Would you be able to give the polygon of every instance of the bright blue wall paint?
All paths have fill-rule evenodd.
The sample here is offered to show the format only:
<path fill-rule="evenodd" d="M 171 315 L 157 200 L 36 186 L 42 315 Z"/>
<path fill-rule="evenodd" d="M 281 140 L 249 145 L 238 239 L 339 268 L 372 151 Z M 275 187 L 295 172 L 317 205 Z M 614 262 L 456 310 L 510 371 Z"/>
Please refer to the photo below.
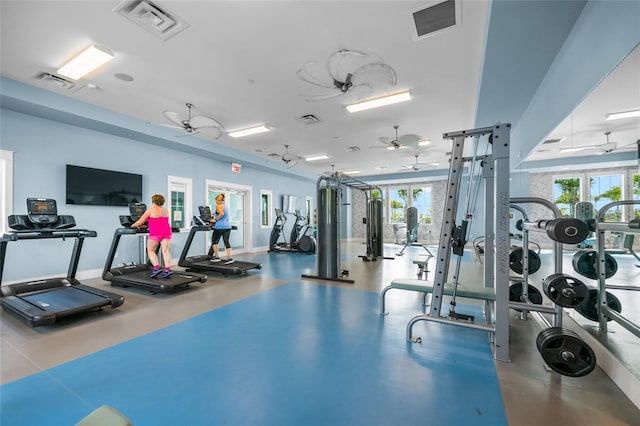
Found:
<path fill-rule="evenodd" d="M 167 194 L 167 175 L 193 178 L 193 207 L 205 204 L 205 183 L 207 179 L 234 183 L 252 187 L 252 221 L 253 247 L 267 247 L 270 229 L 260 229 L 259 224 L 260 189 L 273 190 L 274 200 L 279 200 L 285 187 L 286 193 L 296 195 L 303 200 L 308 195 L 315 197 L 315 182 L 267 173 L 244 166 L 240 174 L 232 173 L 228 163 L 120 137 L 5 109 L 0 109 L 2 149 L 14 151 L 14 214 L 26 214 L 26 197 L 49 197 L 57 200 L 60 213 L 74 215 L 79 228 L 96 229 L 99 237 L 86 240 L 78 271 L 99 269 L 103 268 L 114 231 L 119 225 L 118 216 L 127 214 L 127 207 L 74 206 L 65 204 L 65 165 L 69 164 L 143 174 L 143 197 L 146 201 L 155 192 Z M 47 241 L 9 243 L 4 279 L 9 281 L 13 280 L 62 274 L 66 273 L 72 241 L 51 240 Z M 172 248 L 172 257 L 177 260 L 186 239 L 185 234 L 176 236 Z M 117 262 L 130 260 L 130 247 L 126 255 L 119 258 Z"/>

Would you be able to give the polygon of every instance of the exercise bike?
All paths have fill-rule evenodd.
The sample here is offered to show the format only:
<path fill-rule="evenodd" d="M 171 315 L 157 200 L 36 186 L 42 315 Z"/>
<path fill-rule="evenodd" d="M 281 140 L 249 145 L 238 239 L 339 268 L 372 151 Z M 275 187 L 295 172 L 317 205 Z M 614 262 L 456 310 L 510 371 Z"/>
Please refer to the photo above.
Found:
<path fill-rule="evenodd" d="M 269 252 L 277 251 L 284 252 L 297 252 L 313 254 L 316 249 L 316 241 L 314 237 L 307 235 L 310 227 L 303 215 L 301 215 L 299 210 L 295 210 L 296 220 L 290 234 L 289 243 L 284 237 L 284 229 L 287 219 L 286 214 L 280 209 L 275 209 L 276 215 L 276 219 L 270 237 Z M 282 237 L 283 241 L 279 241 Z"/>

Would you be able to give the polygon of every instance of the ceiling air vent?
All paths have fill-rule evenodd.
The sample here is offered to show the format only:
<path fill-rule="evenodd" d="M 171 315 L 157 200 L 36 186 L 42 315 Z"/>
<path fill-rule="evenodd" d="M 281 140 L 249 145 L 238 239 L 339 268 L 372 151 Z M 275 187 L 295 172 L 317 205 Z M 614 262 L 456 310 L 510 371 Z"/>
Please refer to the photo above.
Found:
<path fill-rule="evenodd" d="M 543 144 L 552 144 L 561 142 L 564 139 L 549 139 L 544 141 Z"/>
<path fill-rule="evenodd" d="M 114 11 L 130 20 L 165 41 L 189 27 L 185 21 L 174 14 L 152 2 L 143 0 L 124 0 L 114 8 Z"/>
<path fill-rule="evenodd" d="M 306 125 L 314 124 L 320 122 L 320 119 L 312 114 L 307 114 L 299 117 L 298 116 L 298 121 L 299 121 Z"/>
<path fill-rule="evenodd" d="M 414 29 L 414 38 L 417 40 L 428 37 L 460 24 L 460 0 L 436 0 L 428 3 L 417 9 L 415 9 L 411 12 Z"/>
<path fill-rule="evenodd" d="M 71 80 L 65 78 L 51 73 L 41 72 L 43 73 L 38 74 L 36 78 L 43 83 L 49 86 L 55 86 L 60 89 L 75 93 L 84 87 L 83 85 L 76 83 Z"/>
<path fill-rule="evenodd" d="M 345 147 L 345 150 L 348 152 L 355 152 L 360 151 L 360 148 L 356 146 L 353 146 L 349 147 Z"/>

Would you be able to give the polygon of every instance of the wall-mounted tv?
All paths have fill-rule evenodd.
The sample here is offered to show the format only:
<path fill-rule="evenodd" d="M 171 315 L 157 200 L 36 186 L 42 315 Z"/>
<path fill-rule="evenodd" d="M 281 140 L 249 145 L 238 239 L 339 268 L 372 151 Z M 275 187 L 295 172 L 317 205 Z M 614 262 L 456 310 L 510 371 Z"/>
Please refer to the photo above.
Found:
<path fill-rule="evenodd" d="M 84 167 L 72 165 L 67 165 L 66 172 L 66 204 L 114 206 L 126 206 L 130 203 L 141 202 L 142 198 L 142 175 Z"/>

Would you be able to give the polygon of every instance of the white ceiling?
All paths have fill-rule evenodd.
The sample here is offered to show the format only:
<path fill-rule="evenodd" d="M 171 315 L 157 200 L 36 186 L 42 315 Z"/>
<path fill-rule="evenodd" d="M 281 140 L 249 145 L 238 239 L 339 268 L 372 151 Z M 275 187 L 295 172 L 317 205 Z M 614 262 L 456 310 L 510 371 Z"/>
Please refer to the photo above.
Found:
<path fill-rule="evenodd" d="M 189 23 L 189 27 L 165 42 L 113 11 L 119 1 L 1 1 L 2 26 L 1 76 L 51 91 L 150 123 L 157 135 L 159 125 L 169 124 L 162 111 L 186 112 L 185 102 L 194 103 L 197 114 L 212 116 L 229 131 L 263 123 L 273 128 L 271 132 L 235 140 L 225 134 L 216 141 L 206 129 L 196 136 L 230 148 L 250 153 L 277 169 L 288 167 L 268 155 L 288 151 L 301 156 L 326 153 L 331 159 L 307 164 L 300 160 L 294 167 L 317 175 L 329 171 L 361 170 L 362 175 L 395 174 L 414 162 L 440 162 L 439 170 L 448 168 L 449 141 L 443 141 L 442 133 L 474 128 L 480 88 L 490 2 L 480 1 L 461 1 L 461 22 L 453 29 L 416 41 L 410 12 L 428 4 L 424 1 L 226 1 L 159 1 L 155 3 Z M 411 90 L 412 101 L 355 114 L 346 111 L 347 96 L 309 103 L 304 95 L 324 92 L 296 77 L 296 71 L 310 60 L 323 64 L 330 54 L 340 49 L 366 50 L 381 57 L 397 72 L 396 90 Z M 638 121 L 600 122 L 605 113 L 640 107 L 640 92 L 628 89 L 639 88 L 640 64 L 637 50 L 609 85 L 604 83 L 574 112 L 572 144 L 604 143 L 603 131 L 612 131 L 611 140 L 627 145 L 640 137 Z M 115 60 L 80 81 L 85 87 L 72 93 L 36 79 L 41 72 L 53 73 L 76 53 L 95 42 L 115 51 Z M 379 137 L 394 138 L 394 125 L 399 125 L 399 135 L 416 134 L 432 142 L 426 149 L 386 150 Z M 165 129 L 166 139 L 179 142 L 185 138 L 181 130 Z M 531 153 L 531 160 L 560 157 L 558 152 Z M 321 122 L 305 126 L 298 118 L 313 113 Z M 563 122 L 548 138 L 568 135 Z M 115 77 L 118 73 L 133 76 L 131 83 Z M 359 152 L 346 152 L 345 147 L 359 146 Z"/>

